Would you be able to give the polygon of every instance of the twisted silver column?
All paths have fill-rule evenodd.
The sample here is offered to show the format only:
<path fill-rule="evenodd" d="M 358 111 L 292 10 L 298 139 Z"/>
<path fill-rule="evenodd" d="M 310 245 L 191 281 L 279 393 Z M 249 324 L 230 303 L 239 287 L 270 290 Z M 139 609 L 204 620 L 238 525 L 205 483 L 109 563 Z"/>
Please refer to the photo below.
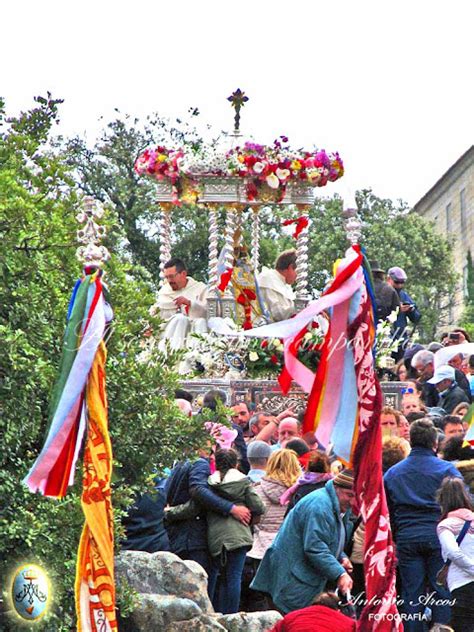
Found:
<path fill-rule="evenodd" d="M 309 232 L 309 226 L 306 226 L 299 235 L 297 239 L 296 264 L 297 268 L 296 295 L 297 302 L 307 302 L 309 297 L 307 288 L 308 280 L 308 254 Z M 300 211 L 300 217 L 305 215 L 305 211 Z"/>
<path fill-rule="evenodd" d="M 260 231 L 260 218 L 258 208 L 253 208 L 253 217 L 251 245 L 252 249 L 252 266 L 255 274 L 258 272 L 259 264 L 259 253 Z"/>
<path fill-rule="evenodd" d="M 224 261 L 226 270 L 227 270 L 233 267 L 234 257 L 234 237 L 236 226 L 237 213 L 233 207 L 228 207 L 226 210 L 226 223 L 224 239 L 224 249 L 225 247 Z M 224 294 L 225 297 L 233 297 L 228 284 Z"/>
<path fill-rule="evenodd" d="M 160 282 L 162 286 L 164 283 L 164 265 L 171 257 L 171 210 L 162 207 L 160 217 L 160 276 Z"/>
<path fill-rule="evenodd" d="M 209 226 L 209 260 L 208 264 L 209 284 L 209 289 L 211 292 L 215 290 L 219 282 L 218 277 L 218 223 L 217 208 L 213 205 L 208 208 Z"/>

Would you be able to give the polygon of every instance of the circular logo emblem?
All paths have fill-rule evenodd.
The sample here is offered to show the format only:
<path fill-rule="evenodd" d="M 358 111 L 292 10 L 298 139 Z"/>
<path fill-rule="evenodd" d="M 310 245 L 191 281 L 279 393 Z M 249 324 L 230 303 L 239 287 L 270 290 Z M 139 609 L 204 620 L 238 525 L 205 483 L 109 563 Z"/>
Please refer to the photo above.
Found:
<path fill-rule="evenodd" d="M 17 569 L 13 576 L 11 591 L 11 598 L 14 609 L 21 618 L 28 621 L 34 621 L 39 619 L 45 614 L 50 597 L 49 581 L 47 575 L 39 566 L 32 564 L 27 564 Z"/>

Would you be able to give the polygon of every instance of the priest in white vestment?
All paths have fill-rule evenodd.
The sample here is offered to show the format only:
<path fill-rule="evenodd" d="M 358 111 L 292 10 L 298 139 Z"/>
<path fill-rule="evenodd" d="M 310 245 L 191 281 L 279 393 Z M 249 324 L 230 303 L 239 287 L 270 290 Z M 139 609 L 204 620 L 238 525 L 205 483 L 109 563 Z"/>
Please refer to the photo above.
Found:
<path fill-rule="evenodd" d="M 164 272 L 165 282 L 158 292 L 157 302 L 152 308 L 153 313 L 159 312 L 160 316 L 166 323 L 160 347 L 163 351 L 166 346 L 166 340 L 169 340 L 171 349 L 179 349 L 186 346 L 186 338 L 190 332 L 202 333 L 207 331 L 206 315 L 207 311 L 207 289 L 205 284 L 187 275 L 187 270 L 183 261 L 178 258 L 172 258 L 164 265 Z"/>
<path fill-rule="evenodd" d="M 296 250 L 289 250 L 280 254 L 276 261 L 274 270 L 264 266 L 257 278 L 258 285 L 264 302 L 269 313 L 270 318 L 270 322 L 275 322 L 285 320 L 289 318 L 295 314 L 295 295 L 291 286 L 296 282 L 297 275 L 296 268 Z"/>

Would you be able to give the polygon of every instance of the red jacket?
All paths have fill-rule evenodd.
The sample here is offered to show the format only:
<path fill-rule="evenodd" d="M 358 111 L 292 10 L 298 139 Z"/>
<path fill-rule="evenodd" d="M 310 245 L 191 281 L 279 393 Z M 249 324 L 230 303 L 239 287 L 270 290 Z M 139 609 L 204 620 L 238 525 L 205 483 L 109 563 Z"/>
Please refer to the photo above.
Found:
<path fill-rule="evenodd" d="M 317 605 L 294 611 L 288 614 L 273 627 L 269 632 L 356 632 L 356 622 L 350 618 L 338 611 L 328 607 L 320 605 Z"/>

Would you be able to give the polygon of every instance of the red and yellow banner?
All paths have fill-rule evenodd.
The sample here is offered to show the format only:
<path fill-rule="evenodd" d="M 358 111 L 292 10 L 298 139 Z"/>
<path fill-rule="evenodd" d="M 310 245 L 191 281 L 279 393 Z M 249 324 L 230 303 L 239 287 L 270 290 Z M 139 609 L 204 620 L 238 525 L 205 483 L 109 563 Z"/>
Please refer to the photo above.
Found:
<path fill-rule="evenodd" d="M 110 483 L 112 471 L 112 449 L 108 433 L 107 406 L 105 387 L 105 367 L 106 351 L 105 346 L 102 341 L 99 347 L 87 382 L 86 399 L 88 428 L 83 463 L 83 489 L 81 502 L 85 518 L 85 522 L 79 546 L 76 574 L 76 605 L 78 624 L 78 632 L 106 632 L 117 630 L 115 605 L 113 538 L 113 518 Z"/>

